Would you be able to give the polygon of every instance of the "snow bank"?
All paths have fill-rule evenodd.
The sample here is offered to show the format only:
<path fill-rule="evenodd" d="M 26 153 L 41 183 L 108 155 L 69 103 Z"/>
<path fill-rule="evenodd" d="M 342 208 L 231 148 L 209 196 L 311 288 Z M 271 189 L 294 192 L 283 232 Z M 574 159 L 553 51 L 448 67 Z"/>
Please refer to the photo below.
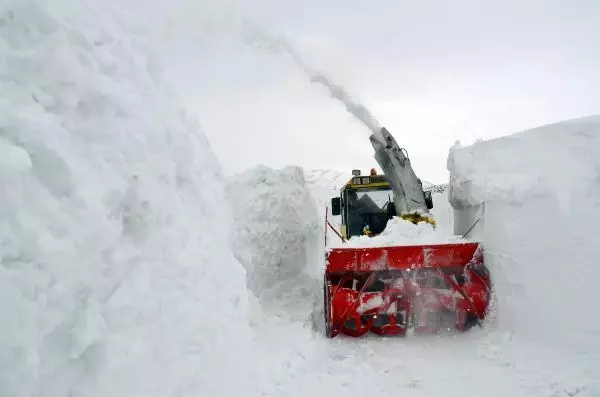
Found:
<path fill-rule="evenodd" d="M 2 3 L 0 10 L 0 45 L 3 56 L 0 65 L 0 239 L 0 388 L 5 396 L 101 396 L 233 395 L 232 388 L 251 386 L 245 382 L 248 366 L 243 358 L 249 331 L 246 322 L 244 270 L 228 249 L 224 186 L 218 164 L 200 127 L 158 89 L 157 76 L 145 49 L 143 37 L 129 30 L 136 25 L 101 6 L 88 8 L 81 2 L 41 5 L 23 1 Z M 221 382 L 236 377 L 236 386 Z"/>
<path fill-rule="evenodd" d="M 450 153 L 448 164 L 451 175 L 450 200 L 457 209 L 459 227 L 470 224 L 481 215 L 483 221 L 472 237 L 482 240 L 486 248 L 486 259 L 492 271 L 499 300 L 499 326 L 533 342 L 561 349 L 565 352 L 590 356 L 596 363 L 600 356 L 600 319 L 595 313 L 596 303 L 600 301 L 600 269 L 598 262 L 600 251 L 597 228 L 600 223 L 600 115 L 550 125 L 463 148 L 457 145 Z M 584 364 L 579 355 L 578 366 Z"/>
<path fill-rule="evenodd" d="M 301 168 L 292 166 L 277 170 L 264 166 L 258 166 L 229 178 L 227 187 L 228 200 L 233 210 L 235 226 L 231 244 L 233 252 L 247 270 L 247 286 L 258 297 L 277 304 L 284 303 L 296 297 L 283 298 L 280 294 L 297 293 L 296 288 L 305 288 L 309 276 L 317 274 L 318 259 L 323 262 L 323 249 L 318 249 L 319 241 L 322 237 L 321 226 L 314 200 L 305 185 L 304 173 Z M 301 294 L 309 294 L 306 290 Z"/>

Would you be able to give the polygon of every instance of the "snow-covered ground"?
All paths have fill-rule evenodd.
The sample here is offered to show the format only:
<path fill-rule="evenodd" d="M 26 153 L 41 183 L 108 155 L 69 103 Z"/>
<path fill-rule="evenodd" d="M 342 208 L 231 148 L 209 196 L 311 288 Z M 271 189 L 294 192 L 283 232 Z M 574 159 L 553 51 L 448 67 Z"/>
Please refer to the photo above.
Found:
<path fill-rule="evenodd" d="M 475 206 L 485 202 L 484 220 L 476 236 L 483 240 L 498 291 L 498 320 L 488 328 L 449 337 L 326 339 L 318 325 L 323 261 L 323 209 L 348 176 L 336 171 L 305 171 L 294 166 L 278 171 L 261 165 L 226 180 L 200 126 L 166 90 L 146 44 L 143 26 L 92 3 L 72 2 L 65 6 L 4 1 L 0 9 L 0 86 L 2 90 L 0 128 L 0 395 L 12 396 L 322 396 L 340 393 L 378 395 L 599 396 L 600 322 L 594 312 L 598 298 L 596 258 L 600 255 L 594 227 L 600 222 L 600 119 L 595 118 L 550 126 L 453 151 L 449 165 L 453 179 L 449 191 L 434 194 L 434 214 L 447 233 L 452 230 L 453 217 L 445 197 Z"/>

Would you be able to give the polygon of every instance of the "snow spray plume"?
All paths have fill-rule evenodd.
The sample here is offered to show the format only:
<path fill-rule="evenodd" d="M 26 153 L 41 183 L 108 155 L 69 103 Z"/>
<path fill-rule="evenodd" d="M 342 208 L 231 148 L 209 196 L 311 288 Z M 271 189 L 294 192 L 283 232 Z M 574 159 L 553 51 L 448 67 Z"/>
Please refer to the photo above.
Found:
<path fill-rule="evenodd" d="M 293 48 L 289 42 L 283 38 L 275 38 L 255 28 L 250 29 L 253 43 L 266 45 L 269 50 L 279 53 L 287 53 L 309 78 L 311 82 L 320 84 L 329 90 L 331 96 L 342 103 L 348 112 L 365 125 L 380 141 L 384 141 L 381 131 L 381 125 L 363 104 L 357 103 L 354 101 L 344 88 L 331 82 L 324 74 L 309 67 L 307 65 Z"/>
<path fill-rule="evenodd" d="M 381 137 L 381 126 L 375 118 L 363 104 L 355 102 L 344 88 L 331 82 L 324 74 L 308 67 L 299 56 L 296 51 L 292 48 L 290 44 L 282 40 L 282 47 L 290 56 L 294 61 L 305 73 L 309 78 L 311 82 L 320 84 L 329 90 L 331 96 L 342 103 L 348 112 L 365 125 L 377 137 Z"/>

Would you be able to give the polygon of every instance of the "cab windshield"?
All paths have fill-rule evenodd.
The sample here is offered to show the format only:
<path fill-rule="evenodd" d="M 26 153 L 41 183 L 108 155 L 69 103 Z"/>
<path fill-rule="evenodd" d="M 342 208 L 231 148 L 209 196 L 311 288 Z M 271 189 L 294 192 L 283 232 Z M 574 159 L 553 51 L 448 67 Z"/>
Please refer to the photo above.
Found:
<path fill-rule="evenodd" d="M 385 227 L 389 218 L 389 212 L 393 206 L 393 191 L 389 188 L 376 188 L 374 189 L 351 189 L 346 192 L 346 205 L 348 233 L 350 236 L 363 235 L 363 230 L 367 225 L 372 233 L 379 234 Z"/>

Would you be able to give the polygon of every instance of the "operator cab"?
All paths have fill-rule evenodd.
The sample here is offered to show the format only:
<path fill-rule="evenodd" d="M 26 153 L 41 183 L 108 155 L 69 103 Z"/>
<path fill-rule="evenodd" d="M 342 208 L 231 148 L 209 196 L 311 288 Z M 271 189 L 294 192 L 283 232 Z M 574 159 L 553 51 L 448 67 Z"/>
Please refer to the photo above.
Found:
<path fill-rule="evenodd" d="M 332 215 L 341 215 L 342 231 L 343 238 L 347 239 L 353 236 L 367 235 L 371 236 L 380 234 L 385 228 L 389 219 L 396 215 L 393 190 L 390 184 L 384 175 L 378 175 L 373 168 L 369 176 L 361 175 L 359 170 L 352 170 L 353 178 L 343 186 L 340 192 L 340 197 L 331 198 Z M 433 208 L 431 192 L 425 191 L 425 199 L 428 207 Z"/>

